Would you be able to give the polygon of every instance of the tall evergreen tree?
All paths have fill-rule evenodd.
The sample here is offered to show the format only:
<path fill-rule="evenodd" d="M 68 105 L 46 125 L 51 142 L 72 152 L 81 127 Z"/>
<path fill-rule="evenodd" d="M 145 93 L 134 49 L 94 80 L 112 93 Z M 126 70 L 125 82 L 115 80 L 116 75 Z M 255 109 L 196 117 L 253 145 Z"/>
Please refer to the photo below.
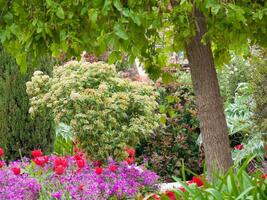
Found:
<path fill-rule="evenodd" d="M 0 146 L 4 148 L 6 153 L 5 154 L 8 160 L 14 160 L 20 157 L 19 151 L 21 152 L 22 156 L 29 155 L 31 150 L 38 148 L 40 148 L 46 152 L 51 152 L 53 148 L 54 132 L 52 121 L 48 116 L 43 116 L 39 115 L 32 119 L 28 112 L 29 108 L 29 102 L 26 90 L 26 83 L 31 76 L 33 70 L 29 69 L 28 73 L 24 74 L 20 74 L 19 67 L 12 57 L 2 50 L 0 50 L 0 122 Z M 49 73 L 49 69 L 52 69 L 51 62 L 40 61 L 38 64 Z"/>

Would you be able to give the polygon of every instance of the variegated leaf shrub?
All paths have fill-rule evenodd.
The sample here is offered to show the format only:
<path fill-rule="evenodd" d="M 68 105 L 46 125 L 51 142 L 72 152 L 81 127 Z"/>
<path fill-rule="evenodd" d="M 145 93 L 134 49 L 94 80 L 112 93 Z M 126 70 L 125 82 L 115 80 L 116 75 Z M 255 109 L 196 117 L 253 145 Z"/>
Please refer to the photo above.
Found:
<path fill-rule="evenodd" d="M 158 95 L 152 86 L 143 83 L 130 81 L 119 77 L 114 66 L 101 62 L 92 63 L 81 61 L 70 61 L 63 65 L 54 67 L 52 76 L 50 77 L 39 70 L 35 72 L 30 82 L 27 82 L 27 92 L 30 98 L 31 107 L 29 112 L 34 114 L 48 110 L 53 117 L 56 124 L 62 123 L 70 125 L 80 146 L 87 151 L 90 156 L 91 154 L 93 159 L 104 159 L 111 155 L 118 160 L 122 160 L 126 157 L 124 149 L 128 146 L 134 146 L 139 143 L 140 139 L 147 137 L 159 126 L 159 115 L 154 112 L 158 107 L 156 100 Z"/>

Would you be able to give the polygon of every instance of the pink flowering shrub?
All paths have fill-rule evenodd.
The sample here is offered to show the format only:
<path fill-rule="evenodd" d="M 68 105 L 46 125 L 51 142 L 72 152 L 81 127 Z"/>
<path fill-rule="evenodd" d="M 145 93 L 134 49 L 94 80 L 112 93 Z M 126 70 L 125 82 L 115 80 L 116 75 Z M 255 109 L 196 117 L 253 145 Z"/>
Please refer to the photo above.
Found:
<path fill-rule="evenodd" d="M 26 159 L 8 164 L 8 166 L 4 164 L 0 170 L 0 199 L 11 200 L 20 200 L 55 199 L 77 199 L 81 200 L 98 199 L 96 200 L 134 198 L 141 192 L 152 192 L 157 189 L 155 185 L 157 183 L 158 177 L 155 173 L 142 167 L 138 167 L 134 164 L 130 164 L 126 161 L 122 162 L 116 162 L 110 158 L 104 167 L 100 162 L 88 162 L 82 152 L 78 152 L 73 156 L 60 157 L 52 155 L 50 156 L 44 156 L 39 150 L 32 152 L 32 159 Z M 130 152 L 131 156 L 135 156 L 132 150 Z"/>

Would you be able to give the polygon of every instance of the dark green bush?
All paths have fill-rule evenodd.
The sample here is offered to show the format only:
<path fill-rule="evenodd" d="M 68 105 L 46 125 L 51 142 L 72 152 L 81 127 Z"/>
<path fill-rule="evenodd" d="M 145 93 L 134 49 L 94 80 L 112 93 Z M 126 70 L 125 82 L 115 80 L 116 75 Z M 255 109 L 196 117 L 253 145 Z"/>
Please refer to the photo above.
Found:
<path fill-rule="evenodd" d="M 161 118 L 161 122 L 166 124 L 165 126 L 161 126 L 156 132 L 139 146 L 137 150 L 137 155 L 140 155 L 140 159 L 146 159 L 150 168 L 156 172 L 166 181 L 171 181 L 173 175 L 177 176 L 181 176 L 181 172 L 182 160 L 184 160 L 185 166 L 189 169 L 198 172 L 202 172 L 202 161 L 203 157 L 201 155 L 200 149 L 197 143 L 197 140 L 200 133 L 199 124 L 196 115 L 196 109 L 191 85 L 179 84 L 171 84 L 160 88 L 159 87 L 160 97 L 159 101 L 160 107 L 159 112 L 165 114 L 166 118 Z"/>
<path fill-rule="evenodd" d="M 26 92 L 26 83 L 30 78 L 33 70 L 30 68 L 26 74 L 20 74 L 19 68 L 14 59 L 13 59 L 6 53 L 0 49 L 0 121 L 0 147 L 5 148 L 5 155 L 7 160 L 14 160 L 20 157 L 19 150 L 21 151 L 22 156 L 29 155 L 30 151 L 34 149 L 40 148 L 45 152 L 52 152 L 54 137 L 54 130 L 51 121 L 48 116 L 43 116 L 39 115 L 33 119 L 30 117 L 28 112 L 29 108 L 29 101 Z M 44 70 L 49 71 L 51 63 L 46 60 L 39 61 L 37 66 L 41 66 Z"/>

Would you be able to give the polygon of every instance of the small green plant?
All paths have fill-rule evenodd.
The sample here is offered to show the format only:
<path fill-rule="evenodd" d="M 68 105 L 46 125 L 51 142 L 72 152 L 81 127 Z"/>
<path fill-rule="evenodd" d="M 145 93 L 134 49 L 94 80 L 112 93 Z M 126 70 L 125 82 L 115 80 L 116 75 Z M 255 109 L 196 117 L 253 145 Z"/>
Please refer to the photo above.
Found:
<path fill-rule="evenodd" d="M 27 91 L 30 97 L 31 106 L 30 111 L 33 115 L 46 110 L 52 115 L 56 124 L 63 123 L 71 127 L 75 138 L 82 149 L 86 150 L 94 159 L 106 159 L 109 155 L 120 160 L 124 159 L 127 155 L 124 150 L 126 146 L 134 146 L 140 142 L 140 139 L 145 138 L 151 134 L 155 128 L 159 127 L 159 114 L 154 112 L 158 107 L 156 100 L 158 95 L 152 86 L 137 82 L 133 82 L 118 76 L 114 65 L 109 65 L 102 62 L 93 63 L 85 62 L 72 61 L 60 66 L 55 66 L 51 77 L 45 75 L 40 71 L 36 71 L 31 81 L 27 83 Z"/>
<path fill-rule="evenodd" d="M 57 127 L 56 128 L 56 137 L 54 145 L 54 152 L 57 154 L 64 155 L 69 154 L 70 156 L 73 152 L 73 145 L 74 139 L 73 137 L 74 135 L 71 129 L 71 127 L 63 123 L 59 123 Z"/>
<path fill-rule="evenodd" d="M 179 179 L 175 178 L 181 185 L 180 189 L 175 190 L 171 193 L 163 194 L 161 199 L 172 199 L 168 197 L 173 197 L 172 200 L 178 199 L 189 200 L 197 199 L 202 200 L 242 200 L 246 199 L 255 200 L 262 200 L 267 199 L 267 181 L 266 176 L 262 172 L 258 171 L 252 174 L 247 174 L 246 170 L 252 158 L 245 161 L 241 167 L 232 167 L 226 174 L 222 176 L 214 175 L 213 181 L 209 182 L 203 177 L 202 180 L 204 184 L 203 186 L 196 184 L 185 183 Z"/>

